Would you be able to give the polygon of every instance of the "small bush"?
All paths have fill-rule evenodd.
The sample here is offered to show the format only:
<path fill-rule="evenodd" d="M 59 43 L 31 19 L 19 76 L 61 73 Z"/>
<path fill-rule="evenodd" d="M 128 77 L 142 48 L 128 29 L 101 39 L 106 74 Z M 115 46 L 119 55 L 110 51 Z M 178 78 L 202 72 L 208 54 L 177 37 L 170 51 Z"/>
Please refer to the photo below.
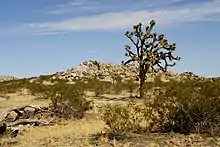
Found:
<path fill-rule="evenodd" d="M 52 76 L 53 75 L 40 75 L 38 79 L 38 81 L 42 83 L 44 81 L 50 81 L 50 80 Z"/>
<path fill-rule="evenodd" d="M 159 119 L 155 122 L 158 127 L 158 131 L 168 132 L 173 131 L 173 132 L 188 133 L 198 133 L 219 134 L 220 120 L 220 82 L 214 82 L 206 80 L 185 80 L 178 82 L 173 80 L 167 83 L 166 83 L 164 87 L 155 91 L 155 98 L 154 102 L 150 106 L 155 109 L 159 116 Z"/>
<path fill-rule="evenodd" d="M 58 80 L 52 85 L 45 85 L 41 82 L 37 81 L 33 82 L 30 83 L 29 79 L 21 79 L 17 80 L 14 80 L 0 83 L 0 94 L 3 95 L 9 93 L 13 93 L 23 88 L 25 88 L 29 90 L 31 94 L 40 98 L 50 99 L 55 112 L 55 115 L 59 117 L 68 118 L 82 118 L 84 114 L 84 112 L 90 109 L 91 107 L 91 103 L 84 98 L 84 92 L 86 89 L 85 83 L 81 80 L 77 80 L 76 79 L 75 84 L 67 84 L 65 80 Z M 44 80 L 49 78 L 49 76 L 42 76 L 39 78 Z"/>
<path fill-rule="evenodd" d="M 87 89 L 91 91 L 94 91 L 95 92 L 95 96 L 98 97 L 104 94 L 109 93 L 110 93 L 111 88 L 112 84 L 111 83 L 106 81 L 102 81 L 97 78 L 90 78 L 89 80 L 88 78 L 87 85 Z"/>
<path fill-rule="evenodd" d="M 143 107 L 143 105 L 135 103 L 136 102 L 130 102 L 124 105 L 122 104 L 106 104 L 102 106 L 100 110 L 102 119 L 106 124 L 108 126 L 107 131 L 115 135 L 120 135 L 121 133 L 130 132 L 140 132 L 145 131 L 147 130 L 149 126 L 147 125 L 150 112 L 146 107 Z"/>
<path fill-rule="evenodd" d="M 54 78 L 50 79 L 50 82 L 53 83 L 67 83 L 69 81 L 66 79 L 61 79 L 57 78 L 53 79 Z"/>
<path fill-rule="evenodd" d="M 122 81 L 122 77 L 119 75 L 115 75 L 115 77 L 113 79 L 113 90 L 115 94 L 119 94 L 124 90 L 126 89 L 125 86 L 124 82 Z"/>
<path fill-rule="evenodd" d="M 32 83 L 27 84 L 25 88 L 29 90 L 31 95 L 36 96 L 37 96 L 37 98 L 47 99 L 48 98 L 47 95 L 48 91 L 49 93 L 48 88 L 50 87 L 41 83 L 36 83 L 34 82 Z"/>
<path fill-rule="evenodd" d="M 29 82 L 27 79 L 15 79 L 17 80 L 12 80 L 8 81 L 0 82 L 0 92 L 1 94 L 14 93 L 18 92 L 18 91 L 26 86 Z"/>
<path fill-rule="evenodd" d="M 147 102 L 145 105 L 134 103 L 133 102 L 125 105 L 113 104 L 107 104 L 103 106 L 101 112 L 102 118 L 106 123 L 108 127 L 109 131 L 115 134 L 119 134 L 123 132 L 131 132 L 154 131 L 165 132 L 192 133 L 203 133 L 213 135 L 220 135 L 220 130 L 219 132 L 220 124 L 220 81 L 218 80 L 197 79 L 186 79 L 181 81 L 171 80 L 168 82 L 163 82 L 158 79 L 153 85 L 149 85 L 149 89 L 152 89 L 152 100 Z M 142 122 L 146 122 L 144 126 Z"/>
<path fill-rule="evenodd" d="M 137 90 L 139 86 L 137 85 L 139 84 L 134 81 L 136 80 L 130 79 L 126 80 L 124 82 L 124 88 L 129 92 L 131 97 L 133 97 L 133 95 L 132 94 Z"/>
<path fill-rule="evenodd" d="M 91 103 L 84 98 L 84 88 L 76 84 L 72 84 L 56 83 L 58 84 L 50 85 L 49 87 L 49 91 L 47 94 L 47 95 L 52 102 L 52 106 L 54 107 L 55 111 L 55 115 L 59 117 L 66 118 L 81 118 L 84 116 L 84 112 L 90 109 L 91 109 Z"/>

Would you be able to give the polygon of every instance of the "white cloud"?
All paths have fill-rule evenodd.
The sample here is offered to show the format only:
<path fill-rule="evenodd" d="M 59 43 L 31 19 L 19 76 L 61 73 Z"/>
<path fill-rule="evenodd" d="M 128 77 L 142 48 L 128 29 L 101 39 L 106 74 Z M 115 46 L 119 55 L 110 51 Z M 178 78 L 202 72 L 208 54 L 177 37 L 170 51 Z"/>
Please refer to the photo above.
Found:
<path fill-rule="evenodd" d="M 181 0 L 137 0 L 119 0 L 121 1 L 115 0 L 106 1 L 100 0 L 71 0 L 70 2 L 62 4 L 59 4 L 52 7 L 47 11 L 48 14 L 59 15 L 65 14 L 68 13 L 76 13 L 80 11 L 95 12 L 101 12 L 116 9 L 122 9 L 122 8 L 127 10 L 141 8 L 146 8 L 153 7 L 164 6 L 175 3 L 179 3 L 180 2 L 184 0 Z M 129 6 L 128 4 L 129 2 Z"/>
<path fill-rule="evenodd" d="M 116 12 L 106 13 L 84 17 L 74 17 L 76 18 L 60 21 L 48 22 L 36 23 L 32 23 L 28 24 L 29 27 L 39 33 L 42 32 L 46 33 L 57 32 L 64 32 L 80 30 L 89 30 L 112 29 L 122 29 L 131 27 L 134 23 L 141 22 L 147 24 L 153 19 L 157 21 L 158 26 L 163 26 L 169 24 L 175 24 L 188 22 L 209 21 L 220 21 L 220 1 L 216 0 L 215 1 L 203 3 L 198 3 L 193 5 L 181 6 L 176 7 L 171 9 L 149 10 L 132 11 L 128 11 Z"/>
<path fill-rule="evenodd" d="M 87 9 L 91 7 L 92 6 L 88 5 L 88 1 L 86 0 L 71 0 L 73 1 L 64 4 L 60 4 L 53 7 L 46 12 L 49 14 L 58 15 L 67 13 L 74 12 L 81 9 Z"/>

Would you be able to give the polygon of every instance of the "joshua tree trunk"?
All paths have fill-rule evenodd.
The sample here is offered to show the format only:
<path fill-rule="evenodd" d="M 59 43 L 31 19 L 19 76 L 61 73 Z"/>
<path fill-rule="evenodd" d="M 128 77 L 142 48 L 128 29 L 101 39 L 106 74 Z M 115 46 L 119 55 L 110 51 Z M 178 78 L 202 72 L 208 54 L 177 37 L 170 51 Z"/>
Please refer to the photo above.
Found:
<path fill-rule="evenodd" d="M 139 74 L 140 82 L 139 93 L 139 97 L 142 98 L 144 97 L 144 85 L 146 76 L 146 72 L 141 70 Z"/>

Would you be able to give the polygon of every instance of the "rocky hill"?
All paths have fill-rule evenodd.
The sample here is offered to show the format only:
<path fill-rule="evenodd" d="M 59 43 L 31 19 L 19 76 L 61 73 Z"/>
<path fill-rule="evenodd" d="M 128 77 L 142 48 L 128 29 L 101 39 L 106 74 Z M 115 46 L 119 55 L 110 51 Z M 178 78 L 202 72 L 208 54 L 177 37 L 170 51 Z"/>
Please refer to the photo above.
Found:
<path fill-rule="evenodd" d="M 18 78 L 11 76 L 0 76 L 0 82 L 13 80 L 18 79 Z"/>
<path fill-rule="evenodd" d="M 116 64 L 104 62 L 93 60 L 88 60 L 81 63 L 77 66 L 72 68 L 67 69 L 66 71 L 58 72 L 55 73 L 51 75 L 42 75 L 38 78 L 49 77 L 52 79 L 64 79 L 69 81 L 73 81 L 73 80 L 78 78 L 85 77 L 83 78 L 96 77 L 95 76 L 102 80 L 106 81 L 110 81 L 114 78 L 112 77 L 120 76 L 123 80 L 132 78 L 136 79 L 138 74 L 138 67 L 136 64 L 132 64 L 124 66 L 125 65 L 120 64 Z M 170 71 L 166 72 L 156 74 L 160 75 L 163 81 L 166 81 L 170 79 L 175 79 L 180 80 L 187 77 L 197 78 L 199 77 L 191 72 L 178 73 Z M 18 78 L 11 76 L 0 76 L 0 82 L 18 79 Z M 155 78 L 149 75 L 147 79 L 147 81 L 151 81 Z M 37 77 L 34 77 L 30 79 L 37 79 Z"/>
<path fill-rule="evenodd" d="M 71 81 L 76 78 L 85 77 L 92 77 L 97 76 L 101 79 L 106 80 L 110 80 L 116 75 L 120 75 L 123 79 L 130 78 L 136 78 L 138 71 L 138 66 L 134 64 L 129 65 L 125 66 L 120 64 L 115 64 L 97 61 L 92 60 L 88 60 L 81 63 L 76 67 L 67 69 L 67 71 L 63 72 L 59 72 L 55 73 L 52 77 L 52 79 L 57 79 L 55 78 L 61 79 L 65 79 L 69 81 Z M 165 80 L 172 78 L 179 79 L 190 76 L 191 77 L 199 77 L 190 72 L 181 73 L 181 74 L 169 71 L 170 72 L 162 73 L 158 73 L 158 75 L 161 75 L 162 79 Z M 148 80 L 152 80 L 153 79 L 149 76 Z"/>

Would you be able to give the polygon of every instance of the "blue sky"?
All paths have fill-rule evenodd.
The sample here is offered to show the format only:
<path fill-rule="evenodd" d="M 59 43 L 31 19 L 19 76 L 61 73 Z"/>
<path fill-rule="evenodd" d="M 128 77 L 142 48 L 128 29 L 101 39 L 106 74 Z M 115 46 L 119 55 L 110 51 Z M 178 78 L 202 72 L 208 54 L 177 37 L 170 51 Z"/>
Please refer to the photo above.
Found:
<path fill-rule="evenodd" d="M 128 30 L 132 30 L 132 26 L 141 21 L 145 26 L 154 18 L 157 23 L 154 30 L 157 34 L 164 33 L 169 42 L 177 42 L 177 48 L 174 54 L 183 57 L 172 70 L 178 72 L 191 71 L 202 76 L 220 76 L 220 41 L 219 37 L 220 31 L 220 0 L 110 0 L 25 0 L 21 1 L 7 0 L 2 0 L 0 3 L 0 60 L 1 66 L 0 75 L 11 75 L 19 77 L 27 77 L 53 73 L 59 71 L 63 71 L 68 68 L 73 67 L 85 60 L 94 59 L 108 62 L 119 63 L 126 58 L 124 56 L 124 45 L 130 43 L 123 34 Z"/>

